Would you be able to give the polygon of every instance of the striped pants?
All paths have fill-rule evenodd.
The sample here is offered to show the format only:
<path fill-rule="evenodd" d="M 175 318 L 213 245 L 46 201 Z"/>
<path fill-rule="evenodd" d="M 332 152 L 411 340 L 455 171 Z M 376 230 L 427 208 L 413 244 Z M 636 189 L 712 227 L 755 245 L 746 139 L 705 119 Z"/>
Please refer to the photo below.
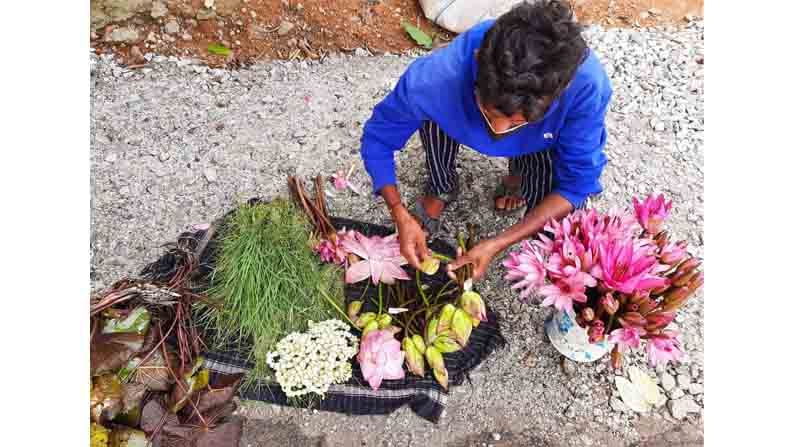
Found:
<path fill-rule="evenodd" d="M 426 153 L 426 164 L 428 172 L 428 180 L 426 186 L 426 194 L 433 195 L 439 195 L 451 192 L 458 186 L 458 175 L 456 171 L 456 158 L 460 144 L 441 130 L 437 124 L 427 120 L 419 130 L 421 141 Z M 510 158 L 509 159 L 509 175 L 521 177 L 521 185 L 520 192 L 527 205 L 527 210 L 534 208 L 553 188 L 552 149 Z"/>

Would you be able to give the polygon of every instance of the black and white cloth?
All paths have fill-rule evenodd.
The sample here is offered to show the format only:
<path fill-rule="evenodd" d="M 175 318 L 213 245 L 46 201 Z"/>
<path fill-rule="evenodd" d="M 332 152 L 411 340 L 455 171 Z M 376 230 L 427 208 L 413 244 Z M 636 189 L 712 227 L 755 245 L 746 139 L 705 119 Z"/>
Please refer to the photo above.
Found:
<path fill-rule="evenodd" d="M 384 380 L 377 391 L 372 390 L 363 377 L 356 361 L 352 360 L 353 376 L 348 382 L 331 386 L 322 400 L 308 400 L 306 404 L 318 409 L 349 414 L 388 414 L 407 404 L 418 415 L 432 422 L 437 422 L 445 408 L 449 395 L 433 377 L 429 369 L 422 378 L 409 374 L 402 380 Z M 499 328 L 499 316 L 487 308 L 487 319 L 472 331 L 468 344 L 461 351 L 443 355 L 449 378 L 449 386 L 457 386 L 463 384 L 471 370 L 477 366 L 491 353 L 506 344 Z M 245 373 L 252 369 L 252 345 L 247 342 L 233 346 L 227 346 L 204 352 L 205 366 L 211 371 L 211 382 L 217 380 L 219 375 Z M 277 383 L 263 381 L 240 391 L 240 398 L 284 405 L 295 405 L 295 400 L 289 401 Z M 332 222 L 337 229 L 353 229 L 369 236 L 375 235 L 384 236 L 393 233 L 395 229 L 335 217 Z M 167 254 L 145 268 L 143 272 L 158 272 L 154 277 L 159 281 L 168 281 L 175 259 Z M 205 276 L 212 271 L 217 243 L 212 239 L 201 260 L 201 270 Z M 346 285 L 345 295 L 350 299 L 361 299 L 363 293 L 376 293 L 376 288 L 370 287 L 366 292 L 360 284 Z M 454 248 L 440 239 L 430 242 L 430 249 L 452 257 L 455 253 Z M 447 282 L 445 270 L 440 268 L 437 274 L 424 281 L 434 287 Z M 181 234 L 179 239 L 201 240 L 204 235 L 203 231 Z M 212 339 L 211 331 L 205 331 L 204 337 L 206 342 Z M 407 267 L 409 274 L 412 278 L 415 272 Z"/>
<path fill-rule="evenodd" d="M 458 186 L 458 175 L 456 167 L 456 160 L 460 145 L 457 141 L 444 132 L 434 121 L 425 121 L 419 132 L 420 138 L 426 154 L 426 164 L 428 175 L 426 186 L 426 194 L 439 195 L 450 193 Z M 553 190 L 553 178 L 554 148 L 527 154 L 509 159 L 509 175 L 521 177 L 521 195 L 524 199 L 529 210 L 536 206 L 541 200 Z M 587 200 L 578 209 L 587 207 Z"/>

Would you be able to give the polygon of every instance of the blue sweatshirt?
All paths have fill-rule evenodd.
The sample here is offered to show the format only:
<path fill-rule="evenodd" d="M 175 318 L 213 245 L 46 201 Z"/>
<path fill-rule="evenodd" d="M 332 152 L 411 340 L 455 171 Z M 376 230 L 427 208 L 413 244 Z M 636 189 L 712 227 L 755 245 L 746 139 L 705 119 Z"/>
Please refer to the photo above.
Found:
<path fill-rule="evenodd" d="M 365 123 L 361 143 L 361 153 L 365 167 L 372 179 L 375 193 L 387 185 L 397 185 L 395 169 L 394 152 L 402 149 L 408 139 L 428 120 L 437 123 L 443 131 L 460 143 L 488 156 L 515 157 L 553 148 L 553 191 L 563 196 L 577 208 L 588 196 L 602 192 L 599 177 L 607 161 L 603 149 L 606 140 L 605 115 L 612 93 L 609 80 L 601 64 L 591 50 L 578 69 L 570 85 L 550 106 L 542 120 L 525 126 L 498 140 L 492 138 L 476 103 L 474 94 L 477 69 L 475 54 L 486 32 L 495 22 L 489 19 L 457 37 L 447 46 L 412 62 L 390 94 L 375 107 L 369 120 Z"/>

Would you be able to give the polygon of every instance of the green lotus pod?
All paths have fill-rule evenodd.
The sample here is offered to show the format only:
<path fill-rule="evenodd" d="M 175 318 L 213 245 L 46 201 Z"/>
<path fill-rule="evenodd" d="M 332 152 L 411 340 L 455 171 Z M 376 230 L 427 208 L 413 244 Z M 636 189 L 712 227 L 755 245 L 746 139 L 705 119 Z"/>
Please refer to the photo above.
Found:
<path fill-rule="evenodd" d="M 433 369 L 433 374 L 436 379 L 442 387 L 446 390 L 448 389 L 448 373 L 445 367 L 441 369 Z"/>
<path fill-rule="evenodd" d="M 366 324 L 362 330 L 362 337 L 364 337 L 368 332 L 379 329 L 377 321 L 373 320 L 370 321 L 370 322 Z"/>
<path fill-rule="evenodd" d="M 440 266 L 440 260 L 432 257 L 428 257 L 422 262 L 420 266 L 420 271 L 427 275 L 434 275 L 438 270 Z"/>
<path fill-rule="evenodd" d="M 439 352 L 444 353 L 450 353 L 458 351 L 462 348 L 454 339 L 446 335 L 439 335 L 434 342 L 433 345 Z"/>
<path fill-rule="evenodd" d="M 425 352 L 425 358 L 432 369 L 445 369 L 444 360 L 440 351 L 436 347 L 432 346 L 428 346 Z"/>
<path fill-rule="evenodd" d="M 456 309 L 452 319 L 452 331 L 455 338 L 462 347 L 466 345 L 471 334 L 473 327 L 472 318 L 462 309 Z"/>
<path fill-rule="evenodd" d="M 424 369 L 425 361 L 423 355 L 419 351 L 410 337 L 404 337 L 402 344 L 403 350 L 405 353 L 405 362 L 408 370 L 417 376 L 424 377 L 425 372 Z"/>
<path fill-rule="evenodd" d="M 416 334 L 415 334 L 411 337 L 415 346 L 421 354 L 425 354 L 426 349 L 426 345 L 423 339 L 420 335 Z"/>
<path fill-rule="evenodd" d="M 377 316 L 375 313 L 371 312 L 367 312 L 363 314 L 359 316 L 359 317 L 355 322 L 355 326 L 360 329 L 365 327 L 370 322 L 375 320 Z"/>
<path fill-rule="evenodd" d="M 453 316 L 456 310 L 455 306 L 449 303 L 444 305 L 440 313 L 438 326 L 437 329 L 437 334 L 441 334 L 450 329 Z"/>
<path fill-rule="evenodd" d="M 357 301 L 352 301 L 348 304 L 347 309 L 347 316 L 352 320 L 354 320 L 358 315 L 362 307 L 362 301 L 355 300 Z"/>
<path fill-rule="evenodd" d="M 384 313 L 379 316 L 376 320 L 380 329 L 384 329 L 390 325 L 392 321 L 392 317 L 388 314 Z"/>
<path fill-rule="evenodd" d="M 439 322 L 438 318 L 433 318 L 428 322 L 426 326 L 425 337 L 425 342 L 427 346 L 433 343 L 437 335 L 437 327 Z"/>

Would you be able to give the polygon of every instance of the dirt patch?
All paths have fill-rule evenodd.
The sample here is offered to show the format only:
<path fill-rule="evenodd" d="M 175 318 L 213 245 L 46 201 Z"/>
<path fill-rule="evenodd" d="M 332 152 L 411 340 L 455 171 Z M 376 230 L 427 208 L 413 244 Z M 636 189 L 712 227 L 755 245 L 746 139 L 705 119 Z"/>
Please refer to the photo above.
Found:
<path fill-rule="evenodd" d="M 165 55 L 198 57 L 212 66 L 235 66 L 265 59 L 319 59 L 329 52 L 350 51 L 360 48 L 373 54 L 388 52 L 398 53 L 417 47 L 401 27 L 402 22 L 410 22 L 433 36 L 436 45 L 449 41 L 454 35 L 432 24 L 425 18 L 417 0 L 257 0 L 243 0 L 221 10 L 206 8 L 204 0 L 154 1 L 166 6 L 166 14 L 143 13 L 124 22 L 111 24 L 92 32 L 91 43 L 98 53 L 113 51 L 128 65 L 143 65 L 143 53 L 152 52 Z M 604 26 L 646 26 L 683 23 L 689 18 L 703 15 L 703 0 L 574 0 L 577 15 L 583 23 L 598 23 Z M 229 56 L 211 54 L 208 49 L 209 44 L 220 44 L 232 50 Z"/>

